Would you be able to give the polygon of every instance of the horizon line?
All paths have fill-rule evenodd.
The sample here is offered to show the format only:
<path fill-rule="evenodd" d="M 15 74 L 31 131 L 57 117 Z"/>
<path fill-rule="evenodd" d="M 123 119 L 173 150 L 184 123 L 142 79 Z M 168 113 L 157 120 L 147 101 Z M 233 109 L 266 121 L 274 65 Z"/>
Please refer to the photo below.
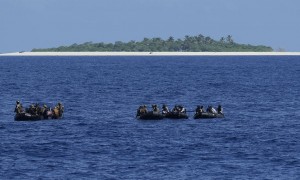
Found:
<path fill-rule="evenodd" d="M 0 53 L 0 56 L 300 56 L 300 52 L 28 52 L 20 51 L 22 52 L 4 53 Z"/>

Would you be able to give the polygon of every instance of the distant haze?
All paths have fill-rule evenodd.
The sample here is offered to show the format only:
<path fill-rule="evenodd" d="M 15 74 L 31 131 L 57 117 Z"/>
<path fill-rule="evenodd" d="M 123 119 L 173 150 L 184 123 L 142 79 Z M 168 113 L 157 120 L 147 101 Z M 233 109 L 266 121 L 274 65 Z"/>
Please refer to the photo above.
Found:
<path fill-rule="evenodd" d="M 175 38 L 182 38 L 186 35 L 193 35 L 202 34 L 210 37 L 214 39 L 219 39 L 223 36 L 232 35 L 235 42 L 247 44 L 271 46 L 275 50 L 296 51 L 300 51 L 300 0 L 0 0 L 0 53 L 19 51 L 30 51 L 34 48 L 44 48 L 57 47 L 63 45 L 70 45 L 74 43 L 95 42 L 108 42 L 137 40 L 139 41 L 146 37 L 150 38 L 159 37 L 165 39 L 172 35 Z"/>

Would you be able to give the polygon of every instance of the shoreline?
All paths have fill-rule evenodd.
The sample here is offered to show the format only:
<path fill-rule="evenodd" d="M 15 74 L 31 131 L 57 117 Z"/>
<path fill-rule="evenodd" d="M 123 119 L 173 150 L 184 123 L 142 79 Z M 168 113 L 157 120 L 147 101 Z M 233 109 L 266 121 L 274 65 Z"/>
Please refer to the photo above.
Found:
<path fill-rule="evenodd" d="M 0 53 L 0 56 L 300 56 L 300 52 L 15 52 L 13 53 Z"/>

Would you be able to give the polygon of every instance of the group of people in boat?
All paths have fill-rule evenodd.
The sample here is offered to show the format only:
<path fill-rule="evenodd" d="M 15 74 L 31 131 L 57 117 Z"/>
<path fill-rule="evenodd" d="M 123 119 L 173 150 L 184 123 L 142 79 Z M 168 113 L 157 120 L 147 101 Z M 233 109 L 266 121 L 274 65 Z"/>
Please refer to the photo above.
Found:
<path fill-rule="evenodd" d="M 57 119 L 62 117 L 64 111 L 64 107 L 60 102 L 53 108 L 48 107 L 45 103 L 42 107 L 37 103 L 32 104 L 27 108 L 24 109 L 20 101 L 16 101 L 15 111 L 16 115 L 16 116 L 21 117 L 25 115 L 25 114 L 30 116 L 33 117 L 43 117 L 43 119 L 49 119 L 47 118 Z M 174 114 L 176 118 L 180 117 L 184 117 L 189 118 L 186 114 L 186 108 L 185 108 L 181 105 L 175 105 L 171 111 L 169 109 L 167 105 L 163 103 L 161 111 L 159 108 L 156 104 L 152 104 L 152 109 L 149 112 L 146 105 L 141 105 L 137 110 L 137 112 L 136 117 L 140 117 L 146 114 L 150 113 L 153 115 L 160 115 L 164 117 L 174 117 Z M 223 110 L 222 106 L 220 105 L 215 109 L 214 107 L 210 106 L 209 105 L 205 111 L 204 106 L 201 106 L 199 104 L 195 110 L 195 116 L 193 117 L 201 117 L 202 114 L 206 114 L 206 117 L 217 117 L 215 116 L 208 116 L 207 114 L 217 115 L 221 117 L 224 117 Z"/>
<path fill-rule="evenodd" d="M 54 108 L 49 107 L 45 104 L 42 106 L 41 106 L 37 103 L 32 104 L 27 108 L 24 109 L 20 101 L 16 101 L 15 111 L 16 115 L 17 116 L 21 116 L 25 114 L 27 114 L 31 116 L 32 117 L 42 117 L 45 119 L 51 118 L 56 119 L 61 118 L 63 114 L 64 110 L 64 106 L 59 101 L 57 104 Z"/>
<path fill-rule="evenodd" d="M 205 110 L 203 106 L 198 105 L 195 111 L 195 114 L 201 114 L 207 112 L 208 113 L 219 114 L 223 114 L 223 109 L 221 105 L 218 105 L 217 110 L 213 107 L 212 106 L 208 106 L 206 110 L 205 112 Z"/>
<path fill-rule="evenodd" d="M 187 112 L 186 108 L 181 105 L 175 105 L 173 109 L 170 111 L 166 104 L 163 104 L 162 107 L 161 112 L 160 110 L 156 104 L 152 104 L 152 109 L 148 111 L 148 110 L 146 105 L 141 105 L 137 110 L 136 118 L 137 117 L 142 117 L 146 115 L 147 115 L 148 118 L 151 113 L 155 119 L 156 117 L 156 115 L 162 115 L 163 117 L 176 118 L 186 118 L 188 117 L 186 113 Z M 212 106 L 208 106 L 205 111 L 204 106 L 200 105 L 199 104 L 195 110 L 195 112 L 194 117 L 199 118 L 220 117 L 224 117 L 223 110 L 222 106 L 220 104 L 216 109 Z"/>
<path fill-rule="evenodd" d="M 155 114 L 157 114 L 162 113 L 160 114 L 165 115 L 169 113 L 184 113 L 185 115 L 186 111 L 186 107 L 185 109 L 182 105 L 175 105 L 173 109 L 170 111 L 166 104 L 164 104 L 163 103 L 162 108 L 161 112 L 160 110 L 156 104 L 153 104 L 152 107 L 151 112 Z M 141 105 L 137 110 L 137 116 L 140 116 L 149 112 L 146 105 Z"/>

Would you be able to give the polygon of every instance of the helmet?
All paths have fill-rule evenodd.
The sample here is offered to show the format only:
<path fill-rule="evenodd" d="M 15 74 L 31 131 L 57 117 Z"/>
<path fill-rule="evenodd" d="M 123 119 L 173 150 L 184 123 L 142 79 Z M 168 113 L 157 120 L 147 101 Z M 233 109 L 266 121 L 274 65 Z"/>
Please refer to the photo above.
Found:
<path fill-rule="evenodd" d="M 21 101 L 16 101 L 17 104 L 21 103 L 19 102 Z"/>

